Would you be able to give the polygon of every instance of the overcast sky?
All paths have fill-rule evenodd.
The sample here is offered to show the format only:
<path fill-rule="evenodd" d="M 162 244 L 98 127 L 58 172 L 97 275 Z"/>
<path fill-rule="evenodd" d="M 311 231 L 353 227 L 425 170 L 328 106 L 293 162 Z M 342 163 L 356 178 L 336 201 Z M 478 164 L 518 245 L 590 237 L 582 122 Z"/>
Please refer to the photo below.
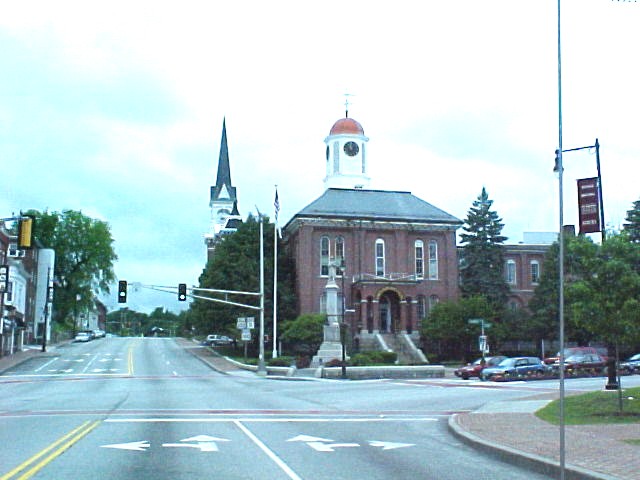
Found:
<path fill-rule="evenodd" d="M 260 210 L 273 216 L 274 185 L 278 184 L 282 224 L 323 192 L 324 140 L 334 122 L 344 116 L 344 93 L 351 93 L 349 115 L 361 123 L 369 139 L 368 154 L 372 188 L 407 191 L 463 220 L 484 185 L 504 223 L 509 243 L 521 242 L 523 231 L 558 231 L 558 180 L 552 171 L 558 140 L 557 0 L 326 1 L 322 2 L 276 1 L 182 2 L 113 1 L 109 2 L 11 2 L 3 5 L 0 20 L 0 152 L 3 194 L 0 198 L 2 216 L 30 208 L 53 211 L 76 209 L 110 224 L 119 260 L 115 266 L 117 278 L 155 285 L 196 284 L 207 257 L 203 237 L 210 224 L 209 191 L 215 180 L 223 120 L 226 116 L 232 182 L 237 188 L 241 216 Z M 606 222 L 617 228 L 640 195 L 639 89 L 640 3 L 606 0 L 562 0 L 563 148 L 593 145 L 599 137 Z M 577 223 L 575 179 L 597 175 L 594 151 L 565 153 L 565 223 Z M 175 296 L 143 290 L 130 294 L 129 308 L 147 311 L 157 306 L 177 309 Z M 116 307 L 114 292 L 108 307 Z"/>

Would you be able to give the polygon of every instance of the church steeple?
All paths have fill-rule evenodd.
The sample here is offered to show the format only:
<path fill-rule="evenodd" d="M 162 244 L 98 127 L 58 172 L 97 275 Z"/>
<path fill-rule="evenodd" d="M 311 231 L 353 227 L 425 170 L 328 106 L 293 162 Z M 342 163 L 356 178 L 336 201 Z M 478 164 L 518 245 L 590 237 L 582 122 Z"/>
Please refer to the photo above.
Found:
<path fill-rule="evenodd" d="M 236 189 L 232 186 L 231 179 L 230 166 L 227 141 L 226 124 L 226 118 L 224 118 L 218 164 L 216 182 L 215 186 L 211 186 L 211 194 L 210 207 L 212 203 L 218 200 L 230 201 L 232 205 L 237 200 L 236 195 Z"/>
<path fill-rule="evenodd" d="M 226 125 L 226 119 L 224 117 L 217 170 L 216 184 L 210 187 L 210 200 L 209 205 L 211 209 L 211 216 L 210 231 L 205 234 L 205 242 L 208 247 L 208 258 L 211 258 L 216 245 L 221 237 L 226 234 L 235 232 L 238 226 L 242 221 L 237 205 L 237 200 L 236 189 L 231 182 L 230 164 L 227 140 Z"/>

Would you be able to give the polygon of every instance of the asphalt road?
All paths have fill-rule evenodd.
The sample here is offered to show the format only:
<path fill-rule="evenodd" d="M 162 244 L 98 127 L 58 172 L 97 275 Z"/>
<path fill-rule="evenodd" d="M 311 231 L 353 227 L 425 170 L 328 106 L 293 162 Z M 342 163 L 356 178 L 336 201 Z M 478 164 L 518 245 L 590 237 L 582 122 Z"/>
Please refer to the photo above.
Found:
<path fill-rule="evenodd" d="M 235 376 L 216 373 L 171 339 L 149 338 L 109 338 L 65 346 L 46 356 L 35 357 L 0 376 L 0 479 L 183 479 L 206 478 L 235 479 L 444 479 L 535 479 L 548 478 L 507 464 L 462 444 L 447 431 L 446 421 L 452 413 L 478 408 L 485 403 L 521 397 L 550 389 L 550 384 L 469 386 L 453 381 L 281 381 L 256 377 L 251 374 Z"/>

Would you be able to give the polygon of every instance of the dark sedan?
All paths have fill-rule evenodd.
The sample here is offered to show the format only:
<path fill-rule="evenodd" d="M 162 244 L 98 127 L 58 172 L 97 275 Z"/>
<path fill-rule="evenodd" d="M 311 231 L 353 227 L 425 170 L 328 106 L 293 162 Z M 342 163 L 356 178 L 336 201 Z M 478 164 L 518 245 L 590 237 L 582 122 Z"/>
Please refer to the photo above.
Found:
<path fill-rule="evenodd" d="M 565 359 L 565 372 L 570 375 L 574 374 L 575 375 L 585 374 L 590 375 L 599 375 L 604 374 L 606 367 L 606 360 L 601 356 L 597 354 L 579 354 L 570 356 Z M 553 366 L 554 371 L 558 371 L 559 367 L 559 362 L 555 362 Z"/>
<path fill-rule="evenodd" d="M 480 377 L 483 380 L 510 380 L 538 376 L 542 376 L 547 372 L 548 368 L 538 357 L 514 357 L 507 358 L 494 367 L 486 368 L 481 372 Z"/>
<path fill-rule="evenodd" d="M 454 371 L 454 374 L 459 377 L 466 380 L 472 377 L 479 377 L 482 370 L 486 368 L 497 366 L 501 361 L 507 358 L 506 356 L 494 356 L 490 357 L 484 357 L 484 365 L 483 362 L 483 358 L 480 358 L 471 363 L 460 367 Z"/>
<path fill-rule="evenodd" d="M 625 361 L 620 363 L 620 369 L 624 372 L 630 374 L 636 373 L 640 373 L 640 353 L 639 353 L 632 356 Z"/>

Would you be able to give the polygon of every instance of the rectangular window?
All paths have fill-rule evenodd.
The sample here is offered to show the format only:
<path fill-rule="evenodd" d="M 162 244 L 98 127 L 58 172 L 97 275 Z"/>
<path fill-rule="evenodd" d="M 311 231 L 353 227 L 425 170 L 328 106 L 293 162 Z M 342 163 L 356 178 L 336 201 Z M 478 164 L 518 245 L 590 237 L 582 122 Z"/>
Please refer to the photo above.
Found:
<path fill-rule="evenodd" d="M 344 255 L 344 239 L 341 237 L 337 237 L 335 245 L 335 252 L 336 260 L 338 264 L 344 266 L 346 262 Z M 343 267 L 342 269 L 339 265 L 336 270 L 336 275 L 342 276 L 343 272 Z"/>
<path fill-rule="evenodd" d="M 429 279 L 434 280 L 438 280 L 438 259 L 437 246 L 437 242 L 433 240 L 429 242 Z"/>
<path fill-rule="evenodd" d="M 424 276 L 424 258 L 423 245 L 422 241 L 416 241 L 415 248 L 415 273 L 417 278 L 422 279 Z"/>
<path fill-rule="evenodd" d="M 376 276 L 384 276 L 385 272 L 385 261 L 384 244 L 383 240 L 378 240 L 375 247 L 376 249 Z"/>
<path fill-rule="evenodd" d="M 320 250 L 321 274 L 323 276 L 328 276 L 329 272 L 329 257 L 330 253 L 329 248 L 329 237 L 322 237 L 320 241 Z"/>
<path fill-rule="evenodd" d="M 532 284 L 538 284 L 540 279 L 540 276 L 539 263 L 535 261 L 531 263 L 531 280 Z"/>
<path fill-rule="evenodd" d="M 516 285 L 516 265 L 514 260 L 509 260 L 507 261 L 506 270 L 506 280 L 508 284 L 512 285 Z"/>

